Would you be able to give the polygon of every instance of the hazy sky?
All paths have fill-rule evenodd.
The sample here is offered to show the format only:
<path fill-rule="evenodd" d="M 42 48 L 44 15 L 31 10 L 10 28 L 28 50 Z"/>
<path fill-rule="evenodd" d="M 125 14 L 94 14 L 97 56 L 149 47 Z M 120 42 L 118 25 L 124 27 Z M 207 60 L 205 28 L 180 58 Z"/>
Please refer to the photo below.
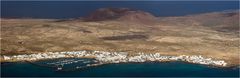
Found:
<path fill-rule="evenodd" d="M 175 16 L 191 14 L 208 12 L 219 11 L 234 9 L 239 9 L 239 2 L 237 1 L 2 1 L 1 4 L 1 17 L 18 17 L 22 18 L 22 17 L 43 18 L 75 18 L 88 15 L 91 12 L 99 8 L 110 7 L 121 7 L 137 9 L 142 10 L 149 12 L 150 12 L 156 16 Z"/>

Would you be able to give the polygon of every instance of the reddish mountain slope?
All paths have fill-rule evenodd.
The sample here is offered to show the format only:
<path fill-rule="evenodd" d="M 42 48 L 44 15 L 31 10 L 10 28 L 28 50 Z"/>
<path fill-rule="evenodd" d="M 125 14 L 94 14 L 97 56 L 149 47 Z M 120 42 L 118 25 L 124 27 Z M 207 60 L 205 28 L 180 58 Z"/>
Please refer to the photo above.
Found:
<path fill-rule="evenodd" d="M 138 10 L 135 10 L 127 8 L 103 8 L 99 9 L 90 14 L 89 16 L 85 18 L 85 21 L 98 21 L 113 20 L 118 20 L 126 22 L 131 22 L 145 24 L 152 24 L 156 22 L 156 17 L 151 14 L 150 13 Z"/>

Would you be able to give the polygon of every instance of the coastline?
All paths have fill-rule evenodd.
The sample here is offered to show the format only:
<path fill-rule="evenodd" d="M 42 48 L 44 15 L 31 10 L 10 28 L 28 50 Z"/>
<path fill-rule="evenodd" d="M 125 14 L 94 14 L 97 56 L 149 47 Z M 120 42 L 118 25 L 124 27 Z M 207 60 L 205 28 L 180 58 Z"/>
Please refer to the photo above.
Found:
<path fill-rule="evenodd" d="M 78 69 L 76 69 L 77 66 L 81 67 L 84 65 L 77 65 L 83 62 L 81 62 L 68 65 L 64 65 L 63 69 L 60 71 L 56 71 L 56 68 L 52 68 L 44 67 L 33 65 L 29 63 L 23 62 L 15 62 L 2 68 L 2 72 L 5 74 L 2 76 L 6 77 L 19 76 L 23 77 L 32 76 L 40 76 L 38 75 L 45 76 L 52 76 L 59 77 L 64 75 L 69 77 L 71 76 L 78 77 L 82 76 L 87 77 L 93 76 L 92 74 L 96 74 L 95 76 L 101 76 L 99 77 L 106 76 L 118 76 L 122 74 L 125 76 L 143 76 L 174 76 L 188 76 L 190 75 L 186 73 L 192 73 L 191 76 L 201 77 L 204 76 L 209 76 L 220 77 L 224 76 L 230 77 L 234 76 L 238 77 L 239 68 L 236 68 L 216 67 L 205 65 L 196 64 L 192 64 L 176 61 L 178 62 L 163 62 L 165 63 L 158 62 L 154 62 L 134 63 L 126 63 L 106 64 L 102 65 L 93 67 L 89 67 Z M 52 63 L 54 62 L 65 61 L 61 59 L 55 59 L 51 61 L 48 60 L 36 62 L 32 62 L 35 64 L 46 65 L 46 63 Z M 73 59 L 77 60 L 81 60 L 83 59 L 74 58 Z M 208 73 L 212 73 L 215 72 L 215 74 L 206 74 Z M 11 72 L 13 71 L 22 71 L 20 72 Z M 129 75 L 124 75 L 124 73 L 126 73 Z M 111 72 L 105 72 L 107 71 L 113 71 Z M 187 74 L 185 75 L 181 75 L 185 73 Z M 134 74 L 133 74 L 135 71 L 136 75 Z M 144 72 L 144 71 L 148 71 L 149 72 Z M 65 59 L 68 60 L 70 59 Z M 50 66 L 52 65 L 47 65 Z M 25 69 L 28 68 L 30 69 Z M 28 72 L 31 71 L 33 72 Z"/>
<path fill-rule="evenodd" d="M 102 64 L 121 63 L 140 62 L 144 62 L 155 61 L 159 62 L 174 61 L 181 61 L 189 63 L 200 64 L 213 66 L 220 67 L 232 67 L 223 60 L 216 60 L 211 58 L 207 58 L 200 55 L 195 55 L 189 56 L 185 55 L 175 56 L 163 56 L 159 53 L 141 53 L 141 52 L 129 55 L 128 52 L 115 52 L 97 51 L 88 51 L 82 50 L 84 51 L 78 51 L 60 52 L 49 52 L 45 53 L 29 54 L 18 55 L 8 56 L 2 55 L 1 58 L 1 62 L 10 62 L 25 61 L 29 61 L 34 62 L 34 61 L 51 59 L 60 58 L 93 58 L 102 63 Z"/>

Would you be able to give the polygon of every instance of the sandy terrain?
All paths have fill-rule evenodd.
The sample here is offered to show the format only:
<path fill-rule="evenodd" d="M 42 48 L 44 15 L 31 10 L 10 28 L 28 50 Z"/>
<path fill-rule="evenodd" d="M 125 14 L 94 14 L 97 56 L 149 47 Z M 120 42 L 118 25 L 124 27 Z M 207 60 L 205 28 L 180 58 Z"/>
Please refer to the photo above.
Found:
<path fill-rule="evenodd" d="M 234 65 L 239 65 L 239 30 L 239 11 L 237 14 L 232 16 L 225 17 L 220 15 L 226 13 L 212 13 L 178 17 L 158 17 L 157 22 L 149 24 L 145 24 L 134 22 L 128 22 L 117 19 L 118 20 L 92 21 L 83 21 L 79 19 L 71 20 L 45 19 L 1 19 L 1 55 L 17 54 L 21 54 L 43 52 L 69 51 L 86 50 L 112 51 L 123 51 L 132 53 L 137 52 L 158 52 L 164 55 L 201 55 L 218 59 L 223 59 L 228 63 Z M 211 20 L 211 23 L 215 22 L 214 26 L 205 22 L 207 19 Z M 221 19 L 221 21 L 213 21 L 214 19 L 217 20 Z"/>

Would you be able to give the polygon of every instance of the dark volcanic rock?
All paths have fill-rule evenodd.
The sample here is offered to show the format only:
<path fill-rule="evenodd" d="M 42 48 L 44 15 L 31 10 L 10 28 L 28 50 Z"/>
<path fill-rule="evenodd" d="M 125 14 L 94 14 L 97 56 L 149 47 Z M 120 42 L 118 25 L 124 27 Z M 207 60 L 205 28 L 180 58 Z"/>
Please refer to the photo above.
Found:
<path fill-rule="evenodd" d="M 147 39 L 148 37 L 149 36 L 141 35 L 125 35 L 121 36 L 113 36 L 107 37 L 103 37 L 100 39 L 109 40 L 126 40 L 139 39 Z"/>

